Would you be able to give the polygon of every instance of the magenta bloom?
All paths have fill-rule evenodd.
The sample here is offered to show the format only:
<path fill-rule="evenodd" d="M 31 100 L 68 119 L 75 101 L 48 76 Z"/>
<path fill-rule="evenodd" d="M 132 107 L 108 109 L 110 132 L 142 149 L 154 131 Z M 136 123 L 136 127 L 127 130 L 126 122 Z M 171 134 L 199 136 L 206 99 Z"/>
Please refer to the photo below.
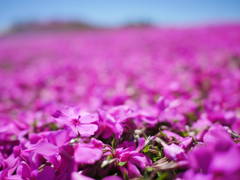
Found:
<path fill-rule="evenodd" d="M 200 177 L 200 176 L 205 177 L 205 176 L 211 179 L 222 179 L 229 178 L 237 180 L 240 175 L 240 163 L 236 157 L 240 157 L 240 147 L 233 143 L 229 135 L 221 125 L 215 125 L 208 131 L 204 137 L 204 144 L 196 146 L 189 155 L 189 161 L 191 169 L 184 175 L 190 179 L 190 175 L 192 179 Z"/>
<path fill-rule="evenodd" d="M 102 153 L 103 144 L 102 142 L 92 138 L 90 143 L 79 143 L 76 147 L 74 155 L 74 158 L 77 163 L 84 164 L 93 164 L 102 157 L 103 151 Z"/>
<path fill-rule="evenodd" d="M 202 180 L 240 180 L 240 42 L 240 24 L 232 24 L 182 28 L 178 27 L 130 26 L 115 29 L 93 28 L 87 25 L 64 22 L 32 24 L 16 26 L 9 32 L 0 32 L 0 180 L 96 180 L 151 179 Z"/>
<path fill-rule="evenodd" d="M 88 137 L 94 135 L 94 134 L 98 129 L 97 123 L 99 119 L 98 118 L 98 114 L 94 113 L 91 114 L 87 112 L 80 111 L 79 109 L 75 108 L 66 108 L 66 110 L 62 112 L 60 112 L 55 116 L 57 117 L 56 121 L 60 124 L 64 125 L 71 128 L 72 130 L 76 135 L 79 134 L 84 137 Z"/>
<path fill-rule="evenodd" d="M 138 147 L 135 147 L 135 145 L 130 143 L 125 142 L 127 143 L 122 144 L 122 147 L 117 148 L 115 153 L 114 156 L 116 158 L 120 165 L 119 167 L 123 175 L 124 174 L 126 173 L 130 178 L 137 177 L 141 175 L 141 171 L 149 165 L 151 164 L 151 160 L 146 156 L 142 153 L 140 152 L 144 145 L 144 141 L 143 139 L 139 139 L 139 143 Z"/>

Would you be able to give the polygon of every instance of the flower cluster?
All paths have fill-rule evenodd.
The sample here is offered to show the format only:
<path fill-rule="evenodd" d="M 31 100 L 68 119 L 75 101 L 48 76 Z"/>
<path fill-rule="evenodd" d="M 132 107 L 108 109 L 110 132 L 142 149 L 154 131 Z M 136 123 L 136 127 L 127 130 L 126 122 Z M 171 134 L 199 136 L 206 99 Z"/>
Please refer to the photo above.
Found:
<path fill-rule="evenodd" d="M 209 180 L 240 179 L 240 39 L 240 25 L 222 25 L 214 26 L 182 29 L 172 28 L 125 28 L 121 29 L 83 32 L 51 32 L 25 33 L 5 36 L 0 39 L 0 179 L 13 180 L 55 180 L 87 180 L 100 179 L 107 180 L 136 179 L 140 180 L 149 179 L 163 179 L 194 180 L 205 179 Z"/>

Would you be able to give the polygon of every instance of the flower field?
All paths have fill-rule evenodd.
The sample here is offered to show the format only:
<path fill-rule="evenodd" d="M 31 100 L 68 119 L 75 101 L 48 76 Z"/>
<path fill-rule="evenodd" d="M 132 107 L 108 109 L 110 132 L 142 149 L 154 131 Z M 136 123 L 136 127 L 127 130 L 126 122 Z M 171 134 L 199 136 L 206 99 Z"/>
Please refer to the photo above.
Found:
<path fill-rule="evenodd" d="M 94 179 L 113 180 L 147 180 L 151 179 L 164 180 L 168 179 L 187 180 L 240 180 L 240 26 L 232 24 L 201 27 L 175 28 L 122 28 L 109 30 L 85 31 L 22 33 L 0 37 L 0 179 L 7 180 L 90 180 Z"/>

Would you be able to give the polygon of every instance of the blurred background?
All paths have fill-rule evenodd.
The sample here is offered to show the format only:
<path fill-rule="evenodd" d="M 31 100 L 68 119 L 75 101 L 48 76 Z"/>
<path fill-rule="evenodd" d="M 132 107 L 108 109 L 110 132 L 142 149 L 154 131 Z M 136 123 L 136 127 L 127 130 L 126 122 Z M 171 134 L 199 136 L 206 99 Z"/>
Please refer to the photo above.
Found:
<path fill-rule="evenodd" d="M 53 28 L 53 26 L 59 28 L 69 28 L 112 27 L 127 26 L 131 25 L 140 26 L 156 25 L 161 26 L 185 26 L 203 24 L 228 23 L 240 22 L 240 0 L 203 0 L 199 1 L 189 0 L 125 0 L 118 1 L 108 0 L 43 0 L 39 1 L 27 0 L 0 0 L 0 30 L 5 31 L 10 29 L 18 31 L 31 27 L 36 29 L 39 28 Z"/>

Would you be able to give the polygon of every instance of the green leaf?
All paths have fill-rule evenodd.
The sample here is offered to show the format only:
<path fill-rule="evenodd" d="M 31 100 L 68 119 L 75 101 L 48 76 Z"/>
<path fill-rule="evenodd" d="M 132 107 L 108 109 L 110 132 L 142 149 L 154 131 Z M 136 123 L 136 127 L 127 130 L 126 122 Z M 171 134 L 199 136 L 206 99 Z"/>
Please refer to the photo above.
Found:
<path fill-rule="evenodd" d="M 197 117 L 195 113 L 194 112 L 190 112 L 186 114 L 186 117 L 192 122 L 196 121 L 197 119 Z"/>
<path fill-rule="evenodd" d="M 113 149 L 115 149 L 117 144 L 116 139 L 114 137 L 111 142 L 111 145 Z"/>
<path fill-rule="evenodd" d="M 164 180 L 168 179 L 169 175 L 168 172 L 157 172 L 157 177 L 158 175 L 157 180 Z"/>
<path fill-rule="evenodd" d="M 32 124 L 33 128 L 36 128 L 38 124 L 38 120 L 34 120 Z"/>
<path fill-rule="evenodd" d="M 143 152 L 145 153 L 149 152 L 150 146 L 151 145 L 148 145 L 144 147 Z"/>
<path fill-rule="evenodd" d="M 178 123 L 180 121 L 176 119 L 173 120 L 174 123 Z"/>
<path fill-rule="evenodd" d="M 179 134 L 181 134 L 181 136 L 185 137 L 189 136 L 189 133 L 187 131 L 183 131 Z"/>
<path fill-rule="evenodd" d="M 161 158 L 162 157 L 157 156 L 152 158 L 154 162 L 155 162 Z"/>
<path fill-rule="evenodd" d="M 54 130 L 53 131 L 58 129 L 58 128 L 57 124 L 53 123 L 50 123 L 49 126 L 50 130 Z"/>
<path fill-rule="evenodd" d="M 111 153 L 110 155 L 108 155 L 106 159 L 109 160 L 111 160 L 113 157 Z"/>
<path fill-rule="evenodd" d="M 155 169 L 151 167 L 150 167 L 146 167 L 146 170 L 149 172 L 151 172 Z"/>
<path fill-rule="evenodd" d="M 124 166 L 127 162 L 119 162 L 118 165 L 120 166 Z"/>

